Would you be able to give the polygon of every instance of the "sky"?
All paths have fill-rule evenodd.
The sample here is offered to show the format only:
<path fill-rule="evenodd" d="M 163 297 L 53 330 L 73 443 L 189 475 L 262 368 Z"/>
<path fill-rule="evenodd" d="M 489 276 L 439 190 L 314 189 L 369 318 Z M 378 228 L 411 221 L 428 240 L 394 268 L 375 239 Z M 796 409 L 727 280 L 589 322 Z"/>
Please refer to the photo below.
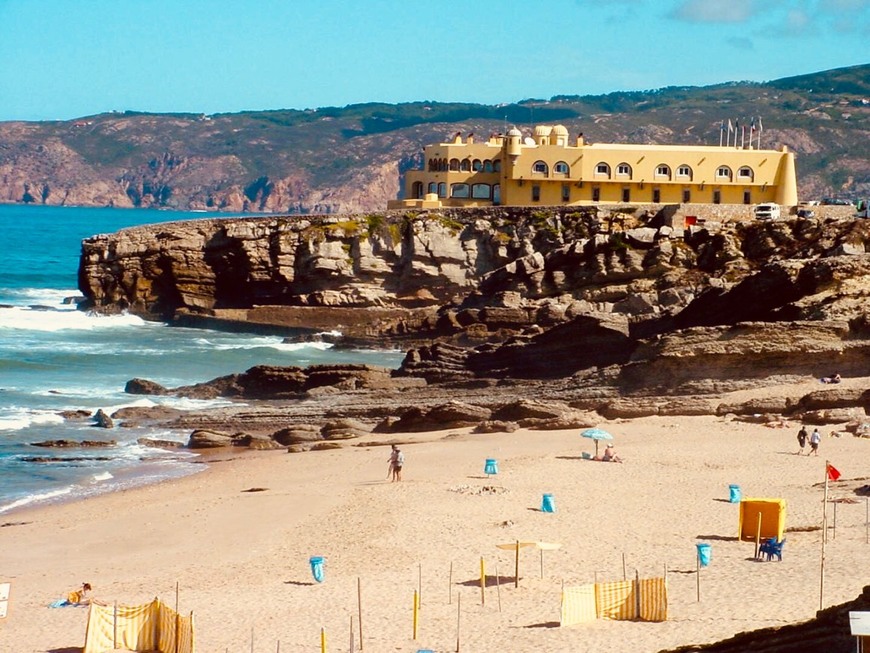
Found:
<path fill-rule="evenodd" d="M 870 62 L 870 0 L 416 0 L 0 0 L 0 120 L 65 120 L 111 111 L 181 112 L 213 114 L 247 110 L 302 109 L 375 102 L 443 101 L 495 104 L 560 95 L 584 95 L 675 86 L 701 86 L 733 81 L 765 81 Z"/>

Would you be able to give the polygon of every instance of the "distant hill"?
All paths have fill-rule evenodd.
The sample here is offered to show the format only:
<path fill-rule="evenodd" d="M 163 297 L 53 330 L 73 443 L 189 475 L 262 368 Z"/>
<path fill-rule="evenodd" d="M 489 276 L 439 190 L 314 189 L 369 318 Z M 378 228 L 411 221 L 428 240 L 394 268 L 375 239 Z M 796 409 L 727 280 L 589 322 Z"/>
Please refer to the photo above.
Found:
<path fill-rule="evenodd" d="M 547 100 L 531 99 L 505 105 L 423 102 L 396 104 L 363 104 L 307 110 L 277 110 L 214 115 L 125 113 L 107 113 L 66 122 L 0 122 L 0 201 L 95 206 L 123 206 L 293 213 L 326 213 L 379 210 L 400 193 L 402 173 L 421 164 L 422 147 L 459 131 L 484 137 L 514 124 L 522 129 L 544 123 L 563 123 L 572 135 L 583 131 L 588 141 L 676 144 L 718 143 L 721 121 L 738 120 L 748 127 L 750 117 L 762 117 L 762 148 L 786 146 L 796 152 L 800 197 L 870 197 L 870 64 L 759 83 L 734 82 L 704 87 L 669 87 L 655 90 L 590 96 L 560 95 Z"/>

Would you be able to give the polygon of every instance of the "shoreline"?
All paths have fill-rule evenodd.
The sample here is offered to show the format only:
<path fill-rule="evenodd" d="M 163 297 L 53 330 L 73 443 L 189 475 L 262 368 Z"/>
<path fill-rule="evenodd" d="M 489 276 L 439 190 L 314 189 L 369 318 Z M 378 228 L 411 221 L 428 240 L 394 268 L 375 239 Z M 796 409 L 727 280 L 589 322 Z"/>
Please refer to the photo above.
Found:
<path fill-rule="evenodd" d="M 462 596 L 463 647 L 474 651 L 615 650 L 628 644 L 640 652 L 720 640 L 741 631 L 811 619 L 819 606 L 819 530 L 824 461 L 828 457 L 844 475 L 831 498 L 852 496 L 849 480 L 869 476 L 865 439 L 825 437 L 819 457 L 795 457 L 797 425 L 782 429 L 712 417 L 650 418 L 602 422 L 614 434 L 623 465 L 581 460 L 595 445 L 572 431 L 518 431 L 508 434 L 471 434 L 465 429 L 388 436 L 341 449 L 293 454 L 276 451 L 215 454 L 204 473 L 69 503 L 15 511 L 16 526 L 0 528 L 0 565 L 13 585 L 9 615 L 0 634 L 0 649 L 24 640 L 39 652 L 75 647 L 84 641 L 85 610 L 49 610 L 46 605 L 83 581 L 93 583 L 95 598 L 132 605 L 159 597 L 170 601 L 179 582 L 182 613 L 195 611 L 199 651 L 244 650 L 254 631 L 257 641 L 289 651 L 312 650 L 324 626 L 332 642 L 347 641 L 349 617 L 356 614 L 357 578 L 362 588 L 366 651 L 455 647 L 456 593 Z M 648 578 L 668 568 L 669 620 L 659 624 L 605 621 L 558 629 L 560 586 L 622 578 L 624 554 L 628 571 Z M 863 499 L 855 505 L 840 504 L 836 537 L 828 541 L 824 606 L 854 600 L 868 580 L 860 574 L 865 556 Z M 782 563 L 752 561 L 753 543 L 736 541 L 736 507 L 728 502 L 728 484 L 740 483 L 744 497 L 781 497 L 787 500 L 786 529 L 787 540 Z M 561 543 L 561 548 L 546 554 L 542 579 L 536 554 L 523 555 L 518 589 L 513 584 L 513 556 L 494 547 L 517 538 Z M 388 440 L 402 441 L 407 458 L 404 482 L 384 482 Z M 714 559 L 701 575 L 701 601 L 696 601 L 695 543 L 711 542 Z M 420 639 L 411 641 L 410 602 L 419 578 L 422 589 Z M 324 584 L 314 583 L 307 565 L 311 554 L 326 557 Z M 480 605 L 479 558 L 487 562 L 486 606 Z M 499 475 L 486 478 L 482 465 L 489 456 L 499 459 Z M 539 511 L 543 492 L 554 494 L 556 513 Z"/>

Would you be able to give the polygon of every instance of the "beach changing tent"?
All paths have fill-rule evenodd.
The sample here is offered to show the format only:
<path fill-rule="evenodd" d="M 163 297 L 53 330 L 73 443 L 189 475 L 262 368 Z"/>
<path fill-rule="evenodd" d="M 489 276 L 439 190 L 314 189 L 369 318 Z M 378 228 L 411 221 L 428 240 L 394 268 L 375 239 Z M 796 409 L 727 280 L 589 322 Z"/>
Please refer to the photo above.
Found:
<path fill-rule="evenodd" d="M 755 540 L 758 527 L 758 516 L 761 515 L 760 538 L 774 538 L 778 541 L 782 541 L 785 528 L 786 506 L 784 499 L 768 499 L 748 498 L 741 501 L 740 507 L 738 531 L 740 540 Z"/>
<path fill-rule="evenodd" d="M 188 617 L 183 617 L 156 598 L 151 603 L 135 606 L 125 606 L 116 604 L 106 605 L 94 602 L 90 603 L 85 645 L 82 653 L 105 653 L 120 649 L 165 653 L 194 653 L 193 613 Z"/>
<path fill-rule="evenodd" d="M 563 588 L 560 625 L 567 626 L 589 622 L 598 619 L 621 620 L 638 620 L 656 622 L 666 621 L 668 600 L 666 579 L 662 577 L 655 578 L 604 582 Z"/>

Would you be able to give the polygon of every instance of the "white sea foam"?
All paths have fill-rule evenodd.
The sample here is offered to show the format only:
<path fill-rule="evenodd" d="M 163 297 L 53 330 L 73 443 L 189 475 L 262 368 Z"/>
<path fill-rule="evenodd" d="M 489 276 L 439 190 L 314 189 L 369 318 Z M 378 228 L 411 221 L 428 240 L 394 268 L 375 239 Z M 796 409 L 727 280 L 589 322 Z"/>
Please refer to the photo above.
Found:
<path fill-rule="evenodd" d="M 8 504 L 0 506 L 0 514 L 32 504 L 48 501 L 62 496 L 69 495 L 73 490 L 72 486 L 59 489 L 30 495 L 16 500 Z"/>
<path fill-rule="evenodd" d="M 64 423 L 64 419 L 53 411 L 33 410 L 13 406 L 5 409 L 7 414 L 0 414 L 0 430 L 12 431 L 25 429 L 34 424 L 44 425 L 53 424 L 60 424 Z"/>
<path fill-rule="evenodd" d="M 58 310 L 71 311 L 76 310 L 76 303 L 63 303 L 69 298 L 81 297 L 81 293 L 76 289 L 36 288 L 1 288 L 0 294 L 4 299 L 4 303 L 25 306 L 35 305 L 50 306 Z"/>
<path fill-rule="evenodd" d="M 109 480 L 114 478 L 112 474 L 108 472 L 101 472 L 103 473 L 94 474 L 92 478 L 93 482 L 99 482 Z"/>
<path fill-rule="evenodd" d="M 127 314 L 104 316 L 73 310 L 39 310 L 28 307 L 15 306 L 7 308 L 0 308 L 0 329 L 8 329 L 45 332 L 55 332 L 65 330 L 93 330 L 107 328 L 127 327 L 133 325 L 140 325 L 145 322 L 139 317 Z"/>

